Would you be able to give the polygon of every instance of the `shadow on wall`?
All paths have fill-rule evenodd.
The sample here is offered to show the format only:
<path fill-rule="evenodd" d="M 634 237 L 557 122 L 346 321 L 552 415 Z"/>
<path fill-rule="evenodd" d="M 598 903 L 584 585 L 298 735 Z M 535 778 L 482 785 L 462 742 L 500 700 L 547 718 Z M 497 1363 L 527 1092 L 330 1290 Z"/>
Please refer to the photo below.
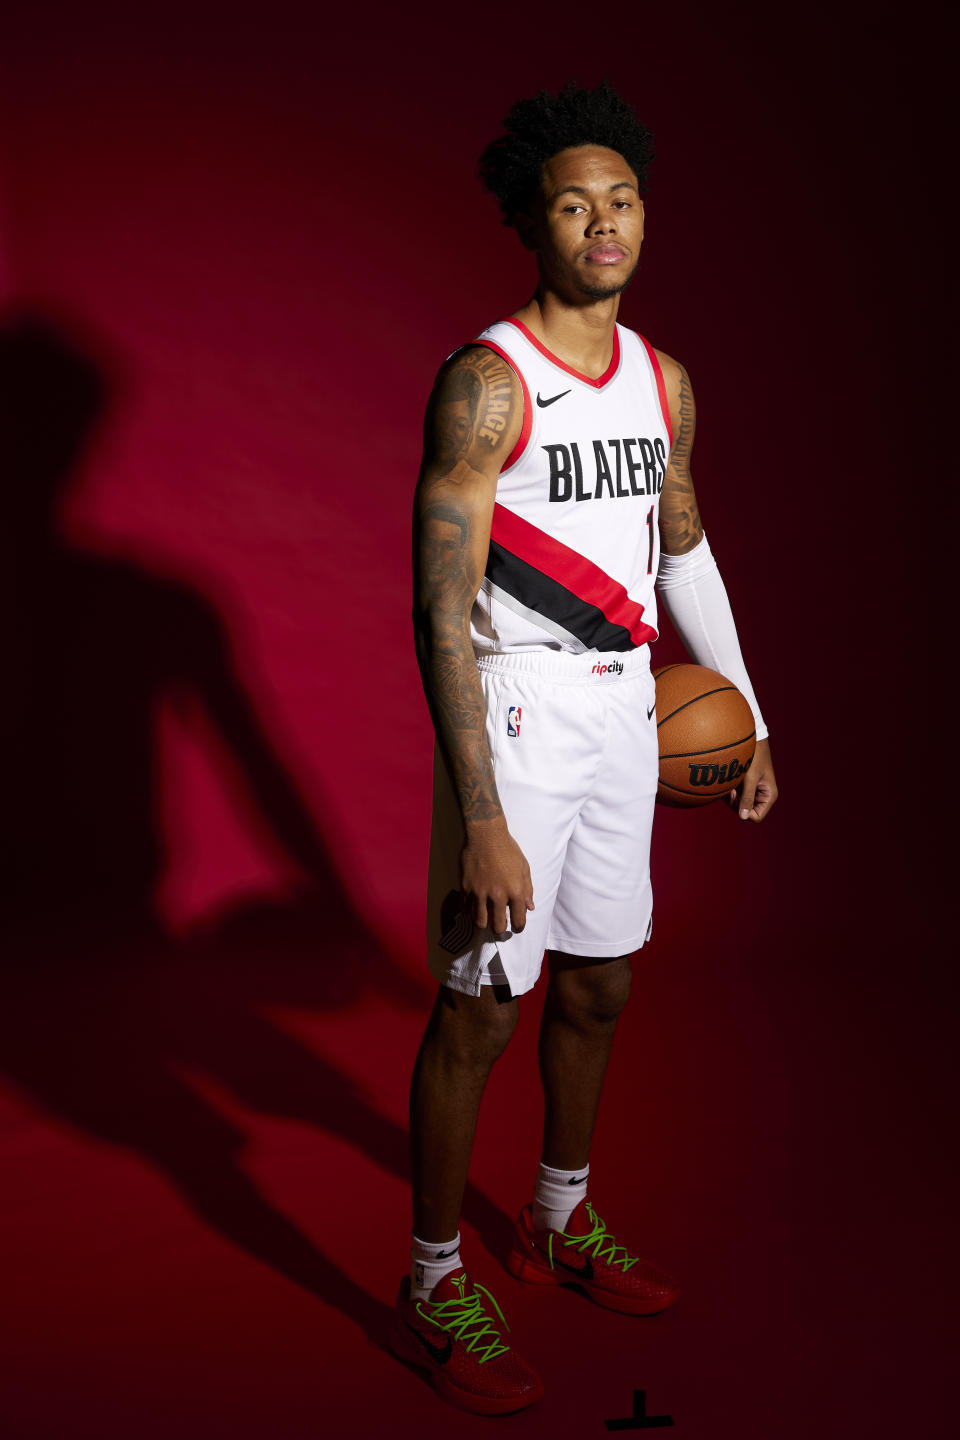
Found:
<path fill-rule="evenodd" d="M 99 1139 L 127 1147 L 163 1172 L 209 1226 L 336 1307 L 382 1342 L 389 1310 L 323 1254 L 257 1190 L 236 1163 L 247 1136 L 205 1101 L 179 1072 L 195 1067 L 255 1110 L 311 1123 L 359 1148 L 392 1174 L 407 1176 L 407 1132 L 376 1109 L 353 1080 L 264 1018 L 270 1003 L 320 1010 L 359 1004 L 371 988 L 398 1007 L 424 1007 L 427 992 L 398 969 L 347 901 L 327 843 L 270 742 L 235 671 L 225 627 L 206 599 L 192 588 L 117 556 L 74 547 L 57 531 L 57 509 L 107 408 L 109 385 L 103 370 L 46 320 L 23 314 L 0 318 L 0 452 L 6 514 L 0 556 L 7 699 L 0 716 L 5 792 L 0 844 L 0 921 L 4 994 L 0 1023 L 0 1070 L 48 1110 Z M 182 941 L 165 932 L 151 903 L 163 856 L 156 814 L 155 714 L 161 700 L 201 709 L 258 826 L 296 863 L 304 881 L 286 901 L 241 904 Z M 464 1211 L 492 1247 L 498 1247 L 510 1221 L 473 1188 Z"/>

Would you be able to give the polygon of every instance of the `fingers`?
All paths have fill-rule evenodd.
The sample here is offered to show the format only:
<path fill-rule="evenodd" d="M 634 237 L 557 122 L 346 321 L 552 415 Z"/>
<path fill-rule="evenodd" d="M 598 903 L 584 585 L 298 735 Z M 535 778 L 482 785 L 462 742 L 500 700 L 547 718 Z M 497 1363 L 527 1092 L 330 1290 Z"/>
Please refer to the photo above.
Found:
<path fill-rule="evenodd" d="M 741 819 L 759 822 L 764 819 L 777 799 L 778 791 L 770 755 L 769 740 L 765 738 L 758 742 L 753 763 L 744 777 L 739 790 L 738 812 Z"/>
<path fill-rule="evenodd" d="M 467 844 L 461 858 L 461 888 L 464 906 L 478 930 L 486 930 L 499 937 L 512 932 L 522 932 L 526 924 L 527 912 L 534 909 L 532 880 L 528 863 L 512 838 L 507 836 L 505 845 Z"/>
<path fill-rule="evenodd" d="M 528 866 L 524 863 L 525 874 L 523 880 L 523 891 L 521 897 L 515 899 L 511 898 L 509 905 L 512 927 L 514 931 L 519 932 L 523 930 L 526 923 L 526 912 L 535 908 L 533 898 L 533 888 Z"/>
<path fill-rule="evenodd" d="M 765 818 L 776 801 L 778 792 L 775 784 L 762 780 L 758 785 L 753 810 L 750 818 L 759 821 Z"/>
<path fill-rule="evenodd" d="M 532 888 L 528 888 L 524 895 L 505 899 L 491 896 L 473 895 L 469 911 L 477 928 L 484 929 L 489 928 L 493 934 L 499 936 L 510 932 L 521 933 L 526 925 L 527 911 L 535 909 L 532 893 Z"/>
<path fill-rule="evenodd" d="M 469 897 L 468 912 L 472 917 L 475 927 L 479 930 L 489 929 L 493 934 L 498 936 L 506 933 L 508 929 L 507 919 L 508 907 L 513 931 L 522 931 L 525 923 L 525 909 L 523 902 L 511 901 L 508 906 L 503 899 L 481 894 L 474 894 Z"/>
<path fill-rule="evenodd" d="M 487 909 L 489 927 L 495 936 L 506 935 L 508 931 L 522 932 L 526 922 L 526 904 L 522 898 L 496 899 L 488 898 Z"/>
<path fill-rule="evenodd" d="M 749 795 L 745 782 L 740 796 L 738 813 L 741 819 L 759 822 L 766 817 L 776 800 L 778 792 L 774 783 L 761 776 L 751 785 Z"/>
<path fill-rule="evenodd" d="M 757 818 L 754 812 L 755 799 L 758 786 L 758 776 L 752 776 L 749 770 L 740 787 L 739 806 L 738 812 L 740 820 L 747 820 L 753 818 Z"/>

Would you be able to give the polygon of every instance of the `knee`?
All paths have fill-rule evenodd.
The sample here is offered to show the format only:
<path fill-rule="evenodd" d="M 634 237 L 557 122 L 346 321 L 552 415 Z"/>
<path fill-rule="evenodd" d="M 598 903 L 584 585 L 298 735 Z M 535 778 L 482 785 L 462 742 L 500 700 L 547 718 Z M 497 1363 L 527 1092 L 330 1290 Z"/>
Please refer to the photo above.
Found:
<path fill-rule="evenodd" d="M 443 1047 L 449 1060 L 457 1064 L 480 1070 L 489 1070 L 506 1048 L 514 1032 L 518 1016 L 518 1007 L 516 999 L 499 1004 L 489 988 L 485 987 L 479 997 L 459 995 L 446 989 L 442 990 L 434 1012 Z"/>
<path fill-rule="evenodd" d="M 631 970 L 629 957 L 624 956 L 611 961 L 568 966 L 555 970 L 551 977 L 550 986 L 554 1003 L 569 1022 L 584 1027 L 614 1024 L 629 999 L 631 983 Z"/>

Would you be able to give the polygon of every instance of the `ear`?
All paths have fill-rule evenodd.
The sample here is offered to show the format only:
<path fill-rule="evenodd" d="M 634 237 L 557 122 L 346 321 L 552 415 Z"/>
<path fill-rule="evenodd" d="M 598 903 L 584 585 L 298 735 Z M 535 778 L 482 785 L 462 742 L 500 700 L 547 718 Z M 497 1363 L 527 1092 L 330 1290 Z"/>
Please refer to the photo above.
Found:
<path fill-rule="evenodd" d="M 642 196 L 639 200 L 639 205 L 641 221 L 640 238 L 642 243 L 644 236 L 645 214 L 645 208 Z"/>

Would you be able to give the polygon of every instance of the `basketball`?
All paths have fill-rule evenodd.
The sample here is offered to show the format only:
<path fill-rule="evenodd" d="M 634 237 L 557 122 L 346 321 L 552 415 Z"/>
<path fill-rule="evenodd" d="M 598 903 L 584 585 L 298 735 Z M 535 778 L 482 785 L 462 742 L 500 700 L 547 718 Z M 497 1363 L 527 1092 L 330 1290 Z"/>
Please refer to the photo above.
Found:
<path fill-rule="evenodd" d="M 658 803 L 681 807 L 698 807 L 726 795 L 739 784 L 752 760 L 756 744 L 754 716 L 744 696 L 728 679 L 712 669 L 692 664 L 667 665 L 655 671 L 659 759 Z"/>

